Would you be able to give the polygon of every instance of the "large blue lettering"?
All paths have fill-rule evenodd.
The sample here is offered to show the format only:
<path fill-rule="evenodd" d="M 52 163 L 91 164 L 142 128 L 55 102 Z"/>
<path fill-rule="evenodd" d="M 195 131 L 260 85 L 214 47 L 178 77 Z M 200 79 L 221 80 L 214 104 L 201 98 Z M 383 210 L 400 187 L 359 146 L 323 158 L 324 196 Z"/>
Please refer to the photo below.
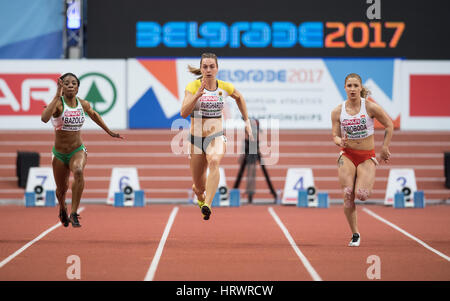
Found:
<path fill-rule="evenodd" d="M 162 26 L 155 22 L 136 22 L 136 47 L 158 47 L 162 43 L 165 47 L 174 48 L 183 48 L 189 46 L 199 48 L 211 47 L 216 48 L 220 48 L 228 46 L 232 48 L 249 47 L 247 48 L 264 48 L 270 46 L 277 48 L 289 48 L 299 44 L 303 47 L 308 48 L 322 48 L 324 44 L 324 26 L 322 22 L 305 22 L 297 26 L 290 22 L 273 22 L 271 26 L 265 22 L 235 22 L 229 26 L 223 22 L 207 22 L 200 24 L 197 22 L 186 22 L 178 21 L 168 22 Z"/>
<path fill-rule="evenodd" d="M 323 48 L 323 37 L 324 36 L 323 29 L 323 22 L 304 22 L 299 27 L 299 42 L 303 47 L 310 48 Z"/>
<path fill-rule="evenodd" d="M 233 24 L 232 23 L 230 30 L 230 48 L 238 48 L 241 46 L 240 41 L 240 32 L 242 31 L 246 31 L 250 29 L 250 25 L 249 22 L 237 22 Z"/>
<path fill-rule="evenodd" d="M 208 42 L 204 39 L 198 38 L 198 27 L 197 22 L 189 22 L 189 28 L 188 41 L 191 46 L 198 48 L 207 47 Z"/>
<path fill-rule="evenodd" d="M 186 22 L 167 22 L 163 27 L 163 42 L 166 47 L 180 47 L 184 48 L 187 47 L 187 36 L 186 32 L 187 26 Z"/>
<path fill-rule="evenodd" d="M 208 46 L 213 47 L 220 48 L 226 46 L 228 43 L 228 28 L 226 24 L 222 22 L 205 22 L 200 28 L 200 34 L 209 40 Z"/>
<path fill-rule="evenodd" d="M 284 48 L 293 47 L 296 43 L 296 26 L 290 22 L 274 22 L 272 25 L 273 32 L 272 35 L 272 46 L 276 48 Z"/>
<path fill-rule="evenodd" d="M 158 23 L 154 22 L 137 22 L 136 27 L 137 32 L 136 35 L 136 47 L 156 47 L 160 44 L 161 40 L 161 27 Z"/>
<path fill-rule="evenodd" d="M 247 32 L 242 35 L 242 41 L 244 45 L 251 48 L 255 47 L 256 48 L 262 48 L 266 47 L 270 44 L 271 40 L 271 32 L 270 27 L 267 23 L 263 22 L 252 22 L 250 27 L 250 31 Z"/>

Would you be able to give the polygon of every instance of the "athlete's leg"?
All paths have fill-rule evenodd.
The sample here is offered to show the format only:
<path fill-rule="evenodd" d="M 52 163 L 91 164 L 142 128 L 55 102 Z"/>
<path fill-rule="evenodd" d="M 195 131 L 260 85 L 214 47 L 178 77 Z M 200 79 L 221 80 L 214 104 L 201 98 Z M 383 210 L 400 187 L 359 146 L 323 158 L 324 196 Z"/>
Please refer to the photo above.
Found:
<path fill-rule="evenodd" d="M 209 174 L 206 180 L 206 195 L 205 204 L 211 207 L 211 204 L 218 187 L 220 179 L 220 170 L 219 172 L 220 163 L 225 153 L 226 149 L 226 144 L 224 136 L 220 136 L 213 139 L 207 148 L 206 155 L 206 159 L 208 163 Z"/>
<path fill-rule="evenodd" d="M 355 198 L 359 200 L 364 201 L 368 199 L 372 190 L 375 180 L 376 166 L 374 162 L 370 159 L 359 164 L 356 171 L 357 175 L 355 185 Z"/>
<path fill-rule="evenodd" d="M 66 164 L 59 159 L 53 156 L 52 165 L 54 178 L 56 186 L 56 191 L 55 193 L 58 201 L 61 221 L 67 226 L 68 223 L 65 222 L 67 219 L 66 197 L 66 193 L 68 189 L 69 182 L 70 170 Z"/>
<path fill-rule="evenodd" d="M 190 167 L 193 180 L 193 184 L 192 188 L 198 199 L 200 203 L 204 203 L 205 199 L 206 171 L 207 167 L 206 154 L 194 154 L 192 151 L 190 157 Z M 196 146 L 192 146 L 192 148 L 194 147 Z"/>
<path fill-rule="evenodd" d="M 354 201 L 355 197 L 354 188 L 355 186 L 356 168 L 351 160 L 345 156 L 341 156 L 338 161 L 338 171 L 340 184 L 343 190 L 344 213 L 346 217 L 350 227 L 352 233 L 359 233 L 357 225 L 357 218 L 356 207 Z"/>
<path fill-rule="evenodd" d="M 87 160 L 87 155 L 84 150 L 80 150 L 74 154 L 70 160 L 69 166 L 74 178 L 72 185 L 72 201 L 71 212 L 72 214 L 76 213 L 80 203 L 82 193 L 84 189 L 84 170 Z"/>

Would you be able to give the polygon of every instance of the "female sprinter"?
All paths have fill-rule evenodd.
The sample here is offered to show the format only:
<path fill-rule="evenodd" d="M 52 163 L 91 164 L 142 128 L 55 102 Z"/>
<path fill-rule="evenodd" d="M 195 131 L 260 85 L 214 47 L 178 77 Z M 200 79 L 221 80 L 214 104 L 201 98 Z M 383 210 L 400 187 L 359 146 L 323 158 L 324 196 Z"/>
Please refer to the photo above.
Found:
<path fill-rule="evenodd" d="M 212 53 L 205 53 L 201 55 L 200 68 L 195 68 L 188 66 L 189 71 L 194 74 L 200 76 L 197 80 L 191 82 L 186 86 L 184 99 L 182 105 L 180 114 L 184 118 L 191 116 L 190 136 L 189 139 L 191 143 L 190 152 L 190 167 L 193 180 L 193 184 L 192 188 L 198 199 L 198 204 L 201 209 L 204 220 L 209 220 L 211 213 L 211 203 L 218 187 L 220 177 L 219 168 L 220 162 L 225 153 L 226 141 L 223 130 L 222 115 L 224 101 L 227 96 L 234 98 L 245 122 L 245 129 L 251 138 L 253 137 L 245 101 L 241 93 L 235 89 L 231 83 L 226 82 L 216 79 L 218 68 L 217 56 Z M 206 176 L 208 167 L 210 173 Z"/>
<path fill-rule="evenodd" d="M 80 135 L 80 131 L 85 119 L 85 113 L 112 137 L 124 139 L 120 135 L 109 130 L 99 114 L 92 109 L 88 101 L 80 99 L 76 96 L 80 83 L 78 78 L 73 73 L 66 73 L 58 79 L 57 93 L 48 106 L 46 106 L 41 116 L 41 120 L 46 124 L 51 118 L 55 131 L 55 140 L 52 152 L 53 154 L 52 164 L 54 177 L 56 185 L 56 194 L 59 205 L 59 218 L 62 224 L 67 227 L 70 221 L 73 227 L 80 227 L 79 216 L 77 212 L 84 186 L 84 170 L 87 158 L 87 152 Z M 72 195 L 71 214 L 68 218 L 65 200 L 66 193 L 68 189 L 70 172 L 73 174 Z"/>
<path fill-rule="evenodd" d="M 347 100 L 335 108 L 331 113 L 333 142 L 342 148 L 338 160 L 338 172 L 340 184 L 343 190 L 344 212 L 353 235 L 351 240 L 349 246 L 360 246 L 360 235 L 357 224 L 357 216 L 354 198 L 364 201 L 368 199 L 374 184 L 376 167 L 378 164 L 375 153 L 374 146 L 374 117 L 385 127 L 384 141 L 380 153 L 380 157 L 381 161 L 388 162 L 390 158 L 389 146 L 393 133 L 393 124 L 391 120 L 382 108 L 377 104 L 365 99 L 369 92 L 362 84 L 361 78 L 358 74 L 352 73 L 345 78 L 345 89 L 347 96 Z"/>

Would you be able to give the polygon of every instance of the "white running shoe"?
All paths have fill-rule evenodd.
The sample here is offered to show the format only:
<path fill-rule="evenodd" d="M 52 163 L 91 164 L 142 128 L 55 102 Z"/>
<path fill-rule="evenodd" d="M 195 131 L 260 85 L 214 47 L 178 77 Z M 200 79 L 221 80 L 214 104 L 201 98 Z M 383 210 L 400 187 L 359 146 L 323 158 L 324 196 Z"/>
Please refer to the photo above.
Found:
<path fill-rule="evenodd" d="M 360 234 L 358 233 L 354 233 L 352 236 L 352 238 L 348 246 L 353 247 L 358 247 L 360 244 Z"/>

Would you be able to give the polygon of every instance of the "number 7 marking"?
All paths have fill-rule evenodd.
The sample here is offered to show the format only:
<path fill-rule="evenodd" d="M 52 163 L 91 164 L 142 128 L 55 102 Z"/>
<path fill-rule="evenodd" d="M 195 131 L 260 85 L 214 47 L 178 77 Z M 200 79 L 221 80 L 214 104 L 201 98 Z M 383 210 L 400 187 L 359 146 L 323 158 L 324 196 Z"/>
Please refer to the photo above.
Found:
<path fill-rule="evenodd" d="M 389 47 L 394 48 L 396 47 L 405 28 L 405 23 L 403 22 L 386 22 L 385 25 L 386 28 L 394 28 L 396 29 L 392 38 L 390 42 L 389 43 Z"/>
<path fill-rule="evenodd" d="M 45 180 L 46 182 L 47 176 L 46 175 L 42 175 L 42 176 L 37 175 L 36 178 L 42 178 L 42 181 L 41 186 L 44 186 Z"/>

